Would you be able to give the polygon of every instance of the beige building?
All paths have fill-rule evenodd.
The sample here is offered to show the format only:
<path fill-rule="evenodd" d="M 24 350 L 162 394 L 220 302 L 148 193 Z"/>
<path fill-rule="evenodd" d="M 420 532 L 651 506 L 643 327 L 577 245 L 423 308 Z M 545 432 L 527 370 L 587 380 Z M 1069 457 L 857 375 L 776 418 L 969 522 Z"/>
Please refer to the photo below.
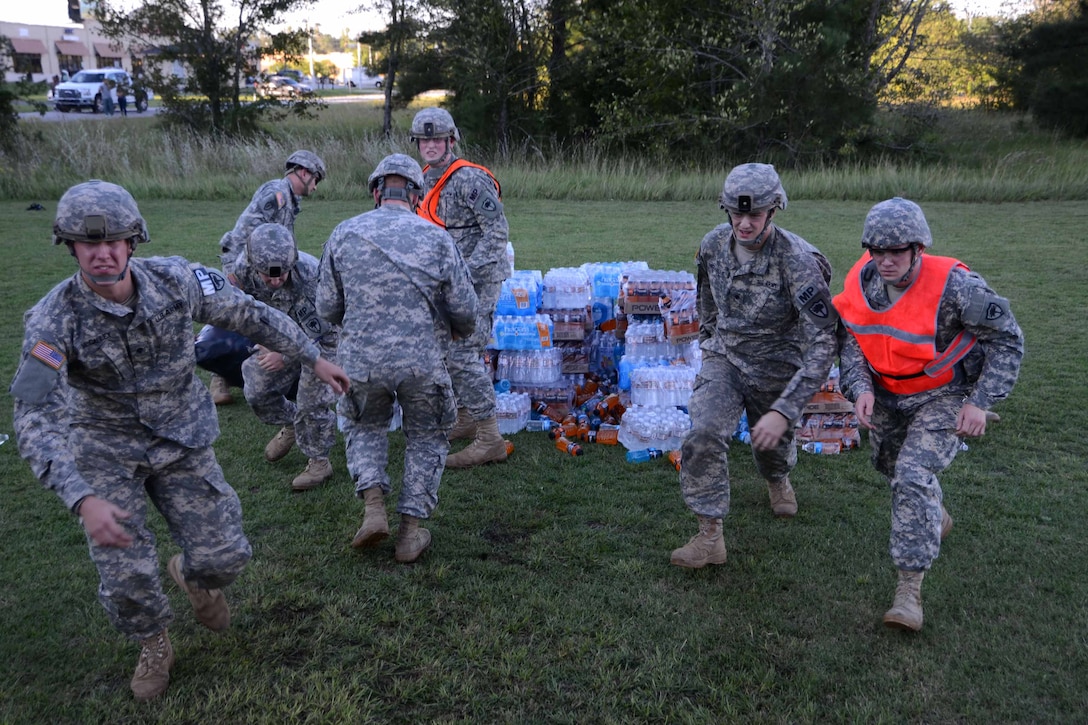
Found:
<path fill-rule="evenodd" d="M 35 81 L 66 80 L 68 75 L 83 69 L 120 67 L 137 76 L 145 61 L 145 57 L 138 47 L 120 44 L 105 37 L 98 31 L 98 24 L 88 17 L 82 25 L 58 26 L 32 25 L 0 20 L 0 34 L 9 38 L 13 47 L 13 54 L 9 61 L 11 68 L 5 75 L 5 81 L 12 82 L 28 75 Z"/>

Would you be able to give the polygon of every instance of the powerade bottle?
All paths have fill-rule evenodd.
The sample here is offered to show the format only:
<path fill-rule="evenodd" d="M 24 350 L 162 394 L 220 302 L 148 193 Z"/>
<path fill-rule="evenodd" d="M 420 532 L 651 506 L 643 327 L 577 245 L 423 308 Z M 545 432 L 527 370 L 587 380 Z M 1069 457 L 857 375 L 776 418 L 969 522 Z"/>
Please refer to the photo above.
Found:
<path fill-rule="evenodd" d="M 641 463 L 660 458 L 664 455 L 662 451 L 658 449 L 648 448 L 650 449 L 634 450 L 626 452 L 626 461 L 629 463 Z"/>
<path fill-rule="evenodd" d="M 581 446 L 577 443 L 571 441 L 565 437 L 561 436 L 555 440 L 556 449 L 562 452 L 568 453 L 572 456 L 580 456 L 583 452 Z"/>

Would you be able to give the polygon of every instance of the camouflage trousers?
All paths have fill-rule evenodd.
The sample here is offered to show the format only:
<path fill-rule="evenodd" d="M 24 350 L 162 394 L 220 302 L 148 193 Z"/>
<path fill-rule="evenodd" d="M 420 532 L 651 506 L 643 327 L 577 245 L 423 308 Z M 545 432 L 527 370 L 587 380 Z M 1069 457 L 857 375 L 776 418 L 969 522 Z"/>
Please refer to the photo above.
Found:
<path fill-rule="evenodd" d="M 186 576 L 201 588 L 222 588 L 234 581 L 251 557 L 251 547 L 242 530 L 242 513 L 239 498 L 225 479 L 211 447 L 193 449 L 159 438 L 110 437 L 97 433 L 75 437 L 80 472 L 98 496 L 133 515 L 119 524 L 134 538 L 130 547 L 96 546 L 88 536 L 89 549 L 100 578 L 98 597 L 114 627 L 135 641 L 157 634 L 173 620 L 172 609 L 162 587 L 160 565 L 154 534 L 147 527 L 148 499 L 165 519 L 173 540 L 183 551 Z"/>
<path fill-rule="evenodd" d="M 686 505 L 697 515 L 720 518 L 728 514 L 730 502 L 730 481 L 727 455 L 732 434 L 736 430 L 742 411 L 746 411 L 752 425 L 768 410 L 791 379 L 745 376 L 723 356 L 705 351 L 701 367 L 694 384 L 689 406 L 692 427 L 685 435 L 681 446 L 683 462 L 680 478 L 682 495 Z M 768 481 L 778 481 L 786 477 L 796 464 L 797 454 L 791 427 L 781 443 L 772 450 L 752 452 L 758 473 Z"/>
<path fill-rule="evenodd" d="M 242 365 L 245 398 L 259 420 L 267 424 L 279 426 L 294 424 L 298 448 L 309 458 L 327 458 L 335 442 L 336 415 L 331 408 L 336 401 L 336 394 L 315 375 L 311 367 L 299 362 L 286 364 L 280 371 L 265 371 L 257 363 L 256 355 L 246 358 Z M 322 356 L 335 363 L 335 350 L 328 350 L 322 345 Z M 298 385 L 295 402 L 286 397 L 297 380 Z"/>
<path fill-rule="evenodd" d="M 889 479 L 892 496 L 890 555 L 897 569 L 912 571 L 927 571 L 939 554 L 940 544 L 941 510 L 943 495 L 937 476 L 951 464 L 958 452 L 961 441 L 955 434 L 956 418 L 962 406 L 963 395 L 949 395 L 931 399 L 911 409 L 898 409 L 893 398 L 877 397 L 872 418 L 873 429 L 869 433 L 874 468 Z"/>
<path fill-rule="evenodd" d="M 475 286 L 479 301 L 475 330 L 469 338 L 451 341 L 447 357 L 447 365 L 452 382 L 458 408 L 466 408 L 473 420 L 480 421 L 496 417 L 496 402 L 494 386 L 490 373 L 484 366 L 482 359 L 491 335 L 495 308 L 501 289 L 501 282 Z"/>
<path fill-rule="evenodd" d="M 353 380 L 350 394 L 341 397 L 337 411 L 344 421 L 347 467 L 355 483 L 356 495 L 361 498 L 366 489 L 377 486 L 386 494 L 391 488 L 387 471 L 389 426 L 392 419 L 394 399 L 399 403 L 402 413 L 402 429 L 406 442 L 403 477 L 397 508 L 399 513 L 423 519 L 429 518 L 438 503 L 438 491 L 449 448 L 448 437 L 456 418 L 456 409 L 449 379 L 444 370 L 442 375 L 390 377 L 380 381 L 374 377 L 365 382 Z"/>

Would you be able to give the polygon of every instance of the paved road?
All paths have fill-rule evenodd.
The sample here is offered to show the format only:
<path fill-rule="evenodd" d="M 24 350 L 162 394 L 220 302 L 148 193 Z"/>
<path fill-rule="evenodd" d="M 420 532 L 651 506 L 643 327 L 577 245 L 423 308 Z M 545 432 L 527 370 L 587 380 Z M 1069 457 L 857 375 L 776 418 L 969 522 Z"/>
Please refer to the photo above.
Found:
<path fill-rule="evenodd" d="M 93 113 L 89 111 L 71 112 L 66 113 L 54 110 L 50 108 L 43 116 L 35 112 L 25 112 L 19 114 L 20 119 L 59 122 L 68 122 L 89 119 L 119 119 L 123 120 L 154 117 L 160 110 L 156 107 L 149 108 L 145 113 L 136 113 L 130 107 L 127 117 L 122 117 L 118 111 L 111 117 L 103 113 Z M 327 97 L 323 99 L 327 104 L 362 103 L 384 103 L 384 93 L 364 93 L 351 95 Z"/>

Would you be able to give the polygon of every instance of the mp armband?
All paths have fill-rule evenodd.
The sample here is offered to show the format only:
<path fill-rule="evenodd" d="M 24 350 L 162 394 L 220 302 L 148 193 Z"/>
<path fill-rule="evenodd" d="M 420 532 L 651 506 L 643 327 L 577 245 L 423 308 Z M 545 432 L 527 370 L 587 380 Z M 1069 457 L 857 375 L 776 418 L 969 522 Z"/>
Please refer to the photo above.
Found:
<path fill-rule="evenodd" d="M 1010 312 L 1008 300 L 984 289 L 973 289 L 963 314 L 963 322 L 969 326 L 984 327 L 995 329 L 1002 329 L 1005 325 Z"/>
<path fill-rule="evenodd" d="M 831 301 L 829 293 L 825 287 L 819 287 L 815 285 L 808 285 L 798 292 L 794 299 L 798 310 L 814 324 L 818 327 L 825 328 L 836 324 L 838 317 L 837 313 Z"/>

